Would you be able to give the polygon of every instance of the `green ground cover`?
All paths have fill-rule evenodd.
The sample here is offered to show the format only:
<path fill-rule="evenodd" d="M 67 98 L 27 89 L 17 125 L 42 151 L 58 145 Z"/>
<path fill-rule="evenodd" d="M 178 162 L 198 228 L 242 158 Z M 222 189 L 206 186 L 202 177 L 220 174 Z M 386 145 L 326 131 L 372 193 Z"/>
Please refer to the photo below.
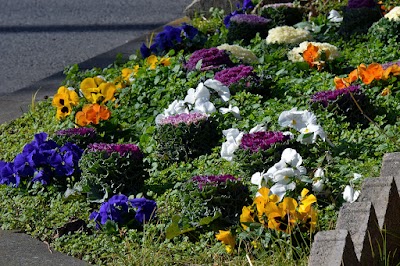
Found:
<path fill-rule="evenodd" d="M 278 33 L 258 32 L 246 43 L 232 35 L 232 28 L 238 27 L 251 33 L 254 22 L 236 19 L 226 29 L 223 12 L 215 9 L 211 18 L 197 17 L 190 22 L 199 32 L 187 26 L 166 29 L 163 35 L 150 41 L 145 47 L 133 54 L 128 62 L 118 61 L 106 68 L 81 71 L 76 66 L 66 67 L 63 87 L 51 99 L 36 104 L 22 117 L 0 126 L 0 222 L 2 229 L 18 229 L 49 243 L 55 249 L 98 265 L 250 265 L 305 265 L 315 232 L 334 228 L 338 211 L 343 203 L 355 200 L 363 178 L 379 176 L 382 155 L 399 150 L 400 101 L 399 82 L 400 66 L 387 63 L 400 60 L 399 38 L 395 33 L 400 21 L 382 18 L 369 29 L 346 27 L 346 11 L 339 8 L 348 3 L 315 1 L 312 10 L 318 14 L 307 20 L 309 9 L 300 12 L 285 8 L 268 10 L 240 7 L 239 12 L 256 13 L 273 19 L 265 24 L 267 29 L 282 26 L 287 15 L 300 14 L 300 26 L 309 32 L 297 35 L 282 27 Z M 59 130 L 74 128 L 95 128 L 96 136 L 60 136 Z M 327 19 L 330 9 L 335 7 L 344 18 L 343 22 L 334 22 Z M 201 61 L 193 61 L 195 51 L 217 47 L 228 42 L 241 47 L 227 45 L 201 54 Z M 289 53 L 298 48 L 304 37 L 313 42 L 295 55 Z M 68 140 L 76 144 L 83 150 L 65 146 Z M 241 65 L 230 74 L 218 72 Z M 214 80 L 218 79 L 232 83 L 226 86 Z M 184 114 L 194 110 L 200 115 Z M 92 143 L 118 144 L 97 146 Z"/>

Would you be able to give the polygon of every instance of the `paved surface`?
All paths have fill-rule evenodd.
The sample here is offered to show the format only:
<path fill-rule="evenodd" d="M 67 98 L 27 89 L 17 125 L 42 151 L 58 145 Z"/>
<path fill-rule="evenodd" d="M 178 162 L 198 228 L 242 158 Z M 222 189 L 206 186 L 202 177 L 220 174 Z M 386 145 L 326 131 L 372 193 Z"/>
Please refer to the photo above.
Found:
<path fill-rule="evenodd" d="M 185 7 L 190 4 L 192 0 L 176 0 L 172 1 L 154 0 L 79 0 L 20 0 L 14 1 L 0 0 L 0 124 L 7 122 L 20 116 L 31 102 L 32 96 L 38 89 L 37 100 L 53 95 L 64 78 L 62 72 L 65 66 L 78 63 L 81 69 L 96 67 L 105 67 L 113 62 L 117 54 L 121 54 L 126 58 L 136 50 L 154 32 L 160 31 L 165 24 L 179 25 L 186 19 L 181 19 Z M 55 251 L 51 252 L 47 245 L 25 234 L 0 230 L 0 266 L 11 266 L 79 266 L 88 264 L 80 260 Z"/>
<path fill-rule="evenodd" d="M 55 83 L 54 92 L 58 87 L 59 83 L 56 84 L 55 80 L 60 80 L 61 73 L 66 66 L 82 62 L 124 44 L 142 35 L 167 23 L 183 16 L 183 9 L 192 2 L 189 0 L 175 0 L 171 1 L 159 0 L 28 0 L 7 1 L 0 0 L 0 124 L 20 116 L 26 109 L 26 104 L 30 102 L 33 94 L 37 89 L 42 88 L 37 97 L 40 99 L 46 95 L 43 86 L 35 87 L 34 83 L 51 76 L 45 80 L 45 84 Z M 126 48 L 127 53 L 132 54 L 135 48 Z M 115 59 L 115 54 L 112 58 L 107 58 L 107 65 Z M 20 93 L 20 89 L 24 89 L 24 93 Z M 92 67 L 97 65 L 87 66 Z"/>

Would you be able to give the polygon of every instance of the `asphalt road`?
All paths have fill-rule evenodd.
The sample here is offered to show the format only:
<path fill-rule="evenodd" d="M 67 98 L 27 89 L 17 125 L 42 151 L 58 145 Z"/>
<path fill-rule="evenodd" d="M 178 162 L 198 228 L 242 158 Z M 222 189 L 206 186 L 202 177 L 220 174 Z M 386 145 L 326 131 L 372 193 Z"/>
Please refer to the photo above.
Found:
<path fill-rule="evenodd" d="M 0 100 L 5 99 L 2 95 L 14 92 L 46 77 L 63 70 L 66 66 L 81 62 L 121 45 L 145 33 L 183 16 L 183 9 L 193 1 L 191 0 L 175 0 L 169 1 L 159 0 L 42 0 L 0 0 Z"/>

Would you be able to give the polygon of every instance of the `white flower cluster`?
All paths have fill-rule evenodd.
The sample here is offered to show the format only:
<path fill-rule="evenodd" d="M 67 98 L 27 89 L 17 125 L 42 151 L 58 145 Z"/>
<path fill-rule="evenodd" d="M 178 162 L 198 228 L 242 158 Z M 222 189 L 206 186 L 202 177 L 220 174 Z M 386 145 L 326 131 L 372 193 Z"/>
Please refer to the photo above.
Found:
<path fill-rule="evenodd" d="M 244 132 L 240 132 L 239 130 L 235 128 L 230 128 L 232 129 L 223 130 L 223 134 L 226 138 L 226 141 L 222 144 L 221 151 L 221 157 L 229 161 L 232 161 L 234 157 L 234 153 L 239 147 L 241 143 L 241 140 L 244 134 Z M 251 129 L 249 133 L 253 133 L 261 131 L 265 131 L 266 129 L 263 125 L 258 125 Z"/>
<path fill-rule="evenodd" d="M 216 108 L 214 104 L 210 101 L 210 89 L 217 93 L 223 102 L 228 102 L 231 96 L 229 88 L 217 80 L 209 79 L 204 82 L 199 83 L 196 89 L 192 88 L 189 89 L 186 96 L 184 100 L 174 100 L 162 114 L 157 115 L 155 121 L 157 125 L 166 117 L 184 113 L 203 113 L 208 115 L 216 112 Z M 239 110 L 238 107 L 234 107 L 230 104 L 228 108 L 220 108 L 220 112 L 224 114 L 231 111 L 236 118 L 240 118 Z"/>
<path fill-rule="evenodd" d="M 281 43 L 290 44 L 294 44 L 302 42 L 307 40 L 311 40 L 312 36 L 310 32 L 304 29 L 297 29 L 293 27 L 289 26 L 279 26 L 281 27 L 276 27 L 268 31 L 268 35 L 265 41 L 269 44 L 274 43 L 283 44 Z"/>
<path fill-rule="evenodd" d="M 325 141 L 326 137 L 326 134 L 320 125 L 317 124 L 317 118 L 313 113 L 306 110 L 304 111 L 298 111 L 297 108 L 290 109 L 292 110 L 282 112 L 278 118 L 278 122 L 281 127 L 289 127 L 295 129 L 301 133 L 300 138 L 300 142 L 308 144 L 315 143 L 318 136 Z"/>
<path fill-rule="evenodd" d="M 292 50 L 288 52 L 288 59 L 293 62 L 304 62 L 303 55 L 302 57 L 303 52 L 307 49 L 308 44 L 310 43 L 319 48 L 318 53 L 320 56 L 323 51 L 325 52 L 327 57 L 326 59 L 327 61 L 331 61 L 340 56 L 340 54 L 337 47 L 328 43 L 310 42 L 307 41 L 300 43 L 299 47 L 296 47 L 292 49 Z"/>
<path fill-rule="evenodd" d="M 395 7 L 387 13 L 384 17 L 389 20 L 400 21 L 400 6 L 397 6 Z"/>
<path fill-rule="evenodd" d="M 242 47 L 238 45 L 235 45 L 223 44 L 217 47 L 220 50 L 225 50 L 231 53 L 232 55 L 241 60 L 245 63 L 247 63 L 249 64 L 258 62 L 258 59 L 252 51 L 248 49 Z"/>
<path fill-rule="evenodd" d="M 269 169 L 266 173 L 262 172 L 257 172 L 252 175 L 251 182 L 256 185 L 260 188 L 263 186 L 268 186 L 269 184 L 273 184 L 270 188 L 270 193 L 278 196 L 280 200 L 284 197 L 287 191 L 293 191 L 296 187 L 296 180 L 309 182 L 308 178 L 304 176 L 307 172 L 305 167 L 301 165 L 302 163 L 302 157 L 298 154 L 296 150 L 290 148 L 286 148 L 283 152 L 281 156 L 281 160 Z"/>

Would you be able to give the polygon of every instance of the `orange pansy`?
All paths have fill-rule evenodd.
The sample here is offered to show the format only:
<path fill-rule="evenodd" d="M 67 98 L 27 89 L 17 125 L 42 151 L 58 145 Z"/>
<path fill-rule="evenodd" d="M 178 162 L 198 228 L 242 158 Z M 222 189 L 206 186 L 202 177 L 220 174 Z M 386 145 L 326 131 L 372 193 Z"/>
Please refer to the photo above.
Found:
<path fill-rule="evenodd" d="M 303 58 L 309 65 L 311 68 L 314 64 L 314 62 L 316 62 L 319 56 L 318 52 L 319 48 L 311 43 L 309 43 L 306 50 L 303 53 Z"/>

